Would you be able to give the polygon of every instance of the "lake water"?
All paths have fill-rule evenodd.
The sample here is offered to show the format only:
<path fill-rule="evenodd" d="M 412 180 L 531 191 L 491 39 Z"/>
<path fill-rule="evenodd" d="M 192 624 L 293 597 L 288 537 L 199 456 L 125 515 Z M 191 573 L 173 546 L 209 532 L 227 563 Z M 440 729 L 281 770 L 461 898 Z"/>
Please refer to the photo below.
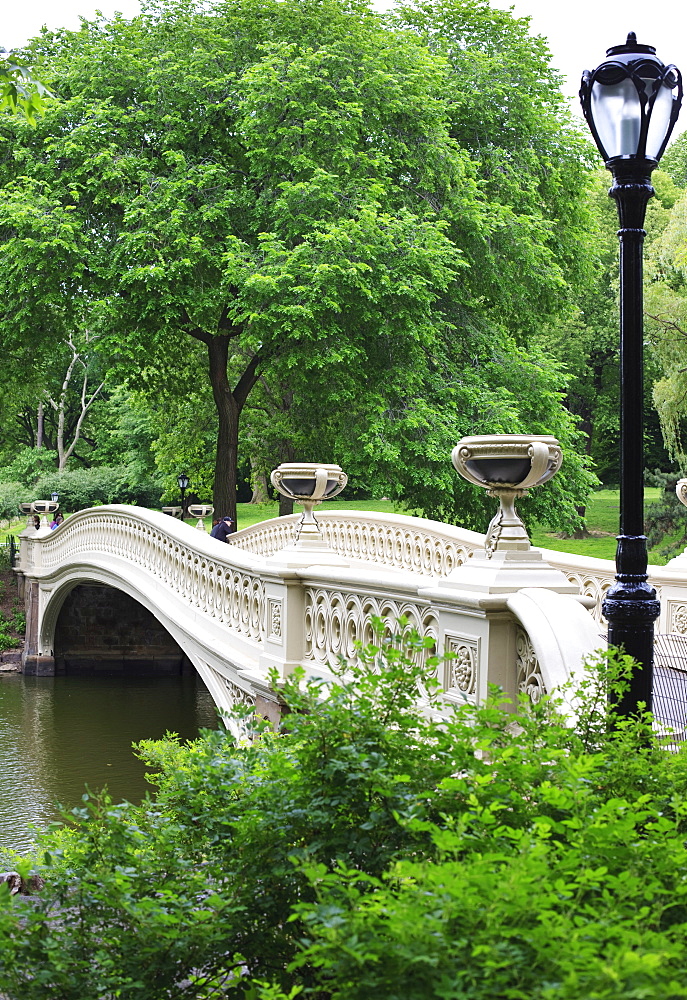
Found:
<path fill-rule="evenodd" d="M 86 785 L 93 791 L 107 787 L 115 800 L 139 801 L 151 786 L 145 779 L 145 768 L 131 750 L 132 741 L 161 737 L 168 731 L 178 733 L 184 740 L 196 737 L 200 728 L 217 728 L 217 716 L 210 695 L 196 674 L 161 678 L 63 676 L 50 678 L 27 677 L 17 674 L 0 674 L 0 847 L 28 851 L 35 837 L 32 827 L 42 829 L 59 816 L 58 802 L 67 809 L 79 804 Z"/>

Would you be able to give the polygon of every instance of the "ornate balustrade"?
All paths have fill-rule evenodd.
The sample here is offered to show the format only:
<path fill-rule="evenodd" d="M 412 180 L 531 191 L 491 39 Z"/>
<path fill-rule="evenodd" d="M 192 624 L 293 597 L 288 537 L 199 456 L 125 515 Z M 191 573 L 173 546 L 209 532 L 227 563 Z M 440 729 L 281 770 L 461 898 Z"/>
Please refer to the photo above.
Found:
<path fill-rule="evenodd" d="M 423 518 L 373 512 L 325 510 L 318 514 L 318 522 L 325 538 L 335 552 L 348 558 L 410 572 L 421 576 L 445 578 L 474 551 L 483 549 L 485 536 L 476 532 Z M 602 621 L 601 606 L 602 600 L 615 575 L 615 562 L 541 548 L 541 552 L 548 563 L 563 572 L 570 581 L 578 587 L 581 594 L 594 599 L 593 616 Z M 649 578 L 662 601 L 662 614 L 657 627 L 657 631 L 687 633 L 687 579 L 683 580 L 679 572 L 668 568 L 649 566 Z M 294 514 L 255 525 L 233 535 L 231 543 L 247 551 L 270 556 L 290 542 L 300 515 Z"/>
<path fill-rule="evenodd" d="M 135 567 L 145 576 L 150 576 L 205 615 L 258 643 L 264 638 L 264 582 L 255 571 L 254 560 L 239 557 L 229 560 L 224 558 L 227 554 L 213 539 L 200 535 L 189 540 L 185 526 L 176 521 L 170 531 L 170 518 L 158 518 L 156 512 L 144 520 L 139 515 L 111 508 L 94 508 L 69 518 L 62 528 L 41 538 L 41 566 L 44 571 L 56 570 L 68 563 L 97 553 L 100 558 L 114 557 Z"/>
<path fill-rule="evenodd" d="M 451 572 L 484 544 L 483 535 L 421 518 L 354 511 L 330 511 L 317 515 L 321 528 L 332 549 L 347 560 L 347 565 L 328 564 L 325 555 L 315 565 L 289 563 L 279 551 L 291 541 L 299 515 L 268 521 L 235 534 L 227 546 L 183 523 L 145 509 L 118 505 L 81 511 L 53 532 L 29 529 L 22 533 L 19 570 L 26 583 L 28 621 L 26 669 L 49 669 L 57 620 L 66 595 L 80 582 L 94 582 L 122 589 L 152 611 L 191 659 L 220 707 L 257 700 L 263 706 L 276 702 L 265 678 L 273 666 L 283 675 L 301 663 L 309 673 L 326 674 L 337 658 L 352 659 L 357 641 L 370 641 L 369 616 L 377 616 L 392 627 L 400 615 L 454 656 L 442 666 L 440 678 L 449 700 L 480 699 L 491 681 L 515 696 L 520 689 L 534 697 L 560 683 L 579 666 L 584 652 L 599 645 L 599 627 L 573 596 L 523 590 L 514 595 L 471 592 L 452 583 Z M 544 550 L 545 558 L 598 603 L 614 574 L 613 563 Z M 687 632 L 687 586 L 677 571 L 654 569 L 650 575 L 664 602 L 661 630 Z"/>
<path fill-rule="evenodd" d="M 468 558 L 469 553 L 484 546 L 484 535 L 424 518 L 357 511 L 335 511 L 325 510 L 316 516 L 324 537 L 333 550 L 344 557 L 367 563 L 374 563 L 430 577 L 444 577 Z M 260 523 L 236 533 L 231 539 L 232 544 L 259 555 L 272 555 L 291 541 L 300 516 L 296 514 Z"/>

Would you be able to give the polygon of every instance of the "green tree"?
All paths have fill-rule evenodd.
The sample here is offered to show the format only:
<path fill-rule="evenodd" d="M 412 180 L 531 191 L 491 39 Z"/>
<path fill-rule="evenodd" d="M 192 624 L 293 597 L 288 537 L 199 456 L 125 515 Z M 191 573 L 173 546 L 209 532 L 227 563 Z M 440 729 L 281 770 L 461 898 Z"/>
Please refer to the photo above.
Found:
<path fill-rule="evenodd" d="M 687 410 L 685 406 L 687 343 L 687 195 L 681 194 L 671 207 L 666 224 L 660 235 L 650 246 L 647 264 L 646 312 L 648 319 L 648 331 L 662 371 L 654 386 L 654 401 L 659 414 L 665 442 L 672 459 L 684 467 L 687 462 L 683 440 L 683 430 Z"/>
<path fill-rule="evenodd" d="M 12 156 L 2 165 L 3 333 L 32 340 L 72 323 L 84 309 L 124 366 L 172 365 L 179 339 L 192 338 L 204 346 L 218 422 L 214 483 L 216 506 L 233 510 L 241 414 L 258 379 L 274 365 L 307 379 L 326 409 L 328 390 L 340 369 L 359 369 L 358 394 L 371 390 L 370 373 L 394 377 L 382 358 L 401 359 L 401 381 L 407 382 L 410 363 L 418 375 L 408 392 L 412 410 L 432 375 L 434 353 L 449 359 L 453 342 L 469 357 L 472 329 L 497 328 L 504 355 L 512 348 L 508 335 L 524 337 L 566 297 L 566 279 L 574 274 L 584 216 L 582 147 L 566 119 L 541 43 L 528 38 L 526 25 L 479 2 L 403 8 L 387 25 L 363 3 L 340 0 L 289 0 L 285 3 L 247 1 L 226 4 L 152 3 L 140 19 L 85 23 L 79 32 L 42 36 L 32 51 L 51 72 L 60 100 L 32 131 L 3 123 Z M 27 267 L 44 272 L 40 293 L 26 280 Z M 500 118 L 479 126 L 487 107 Z"/>

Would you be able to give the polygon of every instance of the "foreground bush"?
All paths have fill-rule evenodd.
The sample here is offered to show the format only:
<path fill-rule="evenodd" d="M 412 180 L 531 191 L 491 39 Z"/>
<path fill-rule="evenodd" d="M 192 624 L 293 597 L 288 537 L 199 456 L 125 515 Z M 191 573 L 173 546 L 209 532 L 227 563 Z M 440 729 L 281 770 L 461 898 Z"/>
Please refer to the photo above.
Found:
<path fill-rule="evenodd" d="M 567 726 L 550 702 L 521 706 L 518 721 L 496 694 L 488 705 L 428 718 L 417 705 L 417 685 L 426 671 L 413 664 L 428 652 L 417 637 L 361 651 L 359 665 L 322 695 L 321 684 L 291 679 L 282 692 L 291 712 L 280 735 L 266 730 L 239 746 L 228 733 L 210 733 L 188 746 L 173 739 L 142 744 L 141 754 L 159 769 L 157 793 L 139 808 L 86 797 L 73 817 L 74 829 L 53 834 L 40 868 L 49 886 L 30 901 L 5 896 L 0 911 L 0 990 L 16 1000 L 170 1000 L 178 998 L 277 1000 L 299 996 L 330 1000 L 653 1000 L 686 997 L 687 935 L 687 771 L 684 757 L 657 749 L 646 720 L 608 724 L 605 691 L 607 668 L 602 664 L 579 698 L 576 727 Z"/>

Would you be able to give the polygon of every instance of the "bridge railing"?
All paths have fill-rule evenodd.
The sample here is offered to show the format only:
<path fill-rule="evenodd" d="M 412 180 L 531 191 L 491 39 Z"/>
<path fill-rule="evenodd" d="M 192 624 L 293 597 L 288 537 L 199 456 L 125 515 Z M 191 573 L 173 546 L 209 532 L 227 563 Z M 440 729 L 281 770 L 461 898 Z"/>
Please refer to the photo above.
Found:
<path fill-rule="evenodd" d="M 484 546 L 484 535 L 423 518 L 363 511 L 326 511 L 317 514 L 317 519 L 326 542 L 339 555 L 366 563 L 371 562 L 428 577 L 446 577 L 474 551 Z M 275 554 L 292 540 L 300 515 L 295 514 L 262 522 L 229 536 L 231 543 L 247 551 L 266 556 Z"/>
<path fill-rule="evenodd" d="M 272 666 L 283 676 L 301 663 L 309 673 L 326 674 L 337 657 L 352 659 L 357 641 L 370 641 L 369 618 L 374 614 L 393 628 L 400 615 L 452 656 L 441 668 L 440 679 L 449 700 L 482 699 L 490 682 L 499 684 L 512 695 L 525 690 L 533 696 L 561 683 L 582 661 L 582 636 L 588 650 L 600 645 L 599 627 L 573 597 L 522 591 L 523 597 L 455 590 L 446 577 L 484 543 L 483 535 L 421 518 L 354 511 L 322 512 L 317 518 L 331 547 L 348 560 L 348 565 L 289 565 L 279 552 L 292 538 L 298 515 L 265 522 L 235 534 L 228 546 L 168 516 L 136 507 L 115 505 L 78 512 L 53 531 L 23 531 L 18 569 L 28 586 L 27 657 L 49 658 L 53 651 L 55 626 L 66 592 L 81 581 L 94 581 L 123 589 L 151 609 L 191 658 L 220 706 L 270 696 L 266 675 Z M 547 559 L 598 601 L 614 574 L 613 563 L 544 550 Z M 664 601 L 664 631 L 687 632 L 687 582 L 671 570 L 657 569 L 651 573 Z"/>
<path fill-rule="evenodd" d="M 330 546 L 339 555 L 429 577 L 445 578 L 473 552 L 483 549 L 485 536 L 477 532 L 423 518 L 374 512 L 322 510 L 317 516 L 323 534 Z M 541 553 L 549 564 L 562 571 L 583 595 L 594 599 L 593 616 L 602 622 L 601 603 L 615 576 L 615 563 L 611 561 L 541 548 Z M 649 566 L 649 578 L 662 602 L 662 612 L 656 631 L 687 634 L 687 581 L 680 573 L 665 567 Z M 299 516 L 296 514 L 259 523 L 230 536 L 233 545 L 257 554 L 270 555 L 282 548 L 292 539 Z"/>

